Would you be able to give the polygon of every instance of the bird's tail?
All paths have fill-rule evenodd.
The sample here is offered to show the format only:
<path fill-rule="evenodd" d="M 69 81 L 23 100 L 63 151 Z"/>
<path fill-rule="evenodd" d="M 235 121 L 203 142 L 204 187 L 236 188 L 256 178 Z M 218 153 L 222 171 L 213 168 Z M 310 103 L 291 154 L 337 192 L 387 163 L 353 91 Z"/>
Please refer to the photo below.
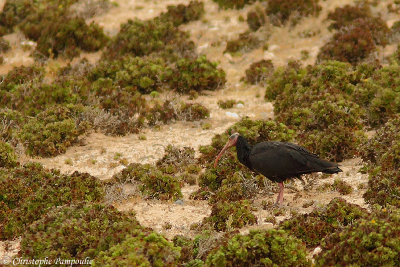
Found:
<path fill-rule="evenodd" d="M 336 166 L 334 167 L 328 168 L 322 171 L 324 173 L 333 174 L 338 173 L 343 171 L 338 167 Z"/>

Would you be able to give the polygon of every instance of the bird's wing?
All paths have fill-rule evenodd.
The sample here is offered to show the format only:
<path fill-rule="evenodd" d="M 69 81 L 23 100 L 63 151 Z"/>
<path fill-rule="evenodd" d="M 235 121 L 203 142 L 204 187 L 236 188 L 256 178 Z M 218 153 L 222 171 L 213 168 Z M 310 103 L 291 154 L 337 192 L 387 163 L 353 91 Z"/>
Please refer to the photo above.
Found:
<path fill-rule="evenodd" d="M 336 164 L 320 159 L 317 155 L 310 152 L 304 148 L 294 144 L 281 142 L 263 142 L 254 146 L 249 156 L 251 164 L 254 169 L 268 177 L 290 177 L 312 172 L 320 171 L 329 167 L 336 166 Z"/>

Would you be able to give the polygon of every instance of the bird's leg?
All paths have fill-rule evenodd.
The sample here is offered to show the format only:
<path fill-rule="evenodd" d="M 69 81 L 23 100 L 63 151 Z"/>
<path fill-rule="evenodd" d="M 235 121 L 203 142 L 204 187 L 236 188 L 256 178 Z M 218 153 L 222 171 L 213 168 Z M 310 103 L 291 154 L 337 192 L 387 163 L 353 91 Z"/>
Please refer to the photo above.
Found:
<path fill-rule="evenodd" d="M 277 197 L 276 205 L 280 206 L 281 205 L 283 204 L 283 196 L 284 186 L 283 182 L 280 182 L 279 184 L 280 190 Z"/>

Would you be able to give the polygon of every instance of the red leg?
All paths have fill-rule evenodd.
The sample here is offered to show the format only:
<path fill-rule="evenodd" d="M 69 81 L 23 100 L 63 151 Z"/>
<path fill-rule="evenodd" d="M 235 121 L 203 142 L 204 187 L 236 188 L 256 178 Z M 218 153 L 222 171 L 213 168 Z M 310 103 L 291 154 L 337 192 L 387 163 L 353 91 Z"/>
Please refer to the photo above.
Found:
<path fill-rule="evenodd" d="M 282 181 L 280 184 L 279 182 L 280 190 L 277 197 L 276 205 L 282 205 L 283 203 L 283 197 L 284 185 Z"/>

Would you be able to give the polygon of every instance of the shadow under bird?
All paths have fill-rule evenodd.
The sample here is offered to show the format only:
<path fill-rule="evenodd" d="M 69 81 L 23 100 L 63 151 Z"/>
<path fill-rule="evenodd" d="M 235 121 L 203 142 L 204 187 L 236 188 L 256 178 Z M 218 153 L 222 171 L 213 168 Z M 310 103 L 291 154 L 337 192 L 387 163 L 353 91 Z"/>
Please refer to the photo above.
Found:
<path fill-rule="evenodd" d="M 228 141 L 216 158 L 214 165 L 214 169 L 225 151 L 236 145 L 237 157 L 240 162 L 251 170 L 260 173 L 272 181 L 279 183 L 280 189 L 276 203 L 280 205 L 283 203 L 283 193 L 284 187 L 283 182 L 288 179 L 295 178 L 300 178 L 302 174 L 321 172 L 331 174 L 342 172 L 337 163 L 331 162 L 320 158 L 302 147 L 292 143 L 272 141 L 259 143 L 253 146 L 249 145 L 246 139 L 237 133 L 235 133 L 230 136 Z"/>

